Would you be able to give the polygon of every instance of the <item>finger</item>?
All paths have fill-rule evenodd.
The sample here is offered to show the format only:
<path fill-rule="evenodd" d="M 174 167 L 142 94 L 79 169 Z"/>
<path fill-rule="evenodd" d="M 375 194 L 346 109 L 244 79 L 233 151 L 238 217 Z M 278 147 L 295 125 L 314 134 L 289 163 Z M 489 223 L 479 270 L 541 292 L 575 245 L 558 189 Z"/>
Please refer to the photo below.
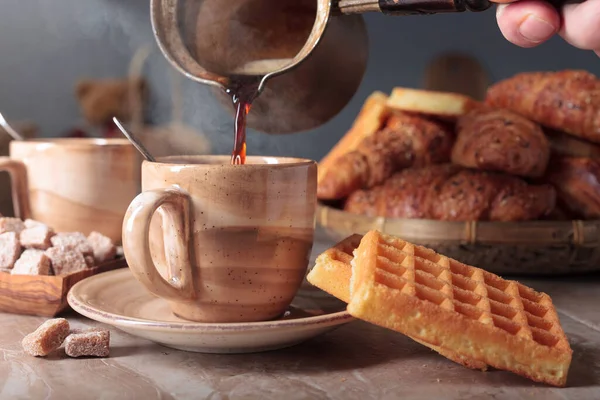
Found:
<path fill-rule="evenodd" d="M 497 20 L 500 30 L 507 40 L 519 46 L 527 48 L 537 46 L 552 37 L 560 28 L 560 16 L 554 7 L 545 1 L 537 0 L 523 0 L 515 3 L 499 5 L 497 11 Z"/>
<path fill-rule="evenodd" d="M 578 4 L 566 4 L 563 8 L 562 12 L 563 16 L 563 25 L 560 31 L 561 36 L 570 44 L 581 49 L 590 50 L 600 50 L 600 0 L 589 0 Z"/>

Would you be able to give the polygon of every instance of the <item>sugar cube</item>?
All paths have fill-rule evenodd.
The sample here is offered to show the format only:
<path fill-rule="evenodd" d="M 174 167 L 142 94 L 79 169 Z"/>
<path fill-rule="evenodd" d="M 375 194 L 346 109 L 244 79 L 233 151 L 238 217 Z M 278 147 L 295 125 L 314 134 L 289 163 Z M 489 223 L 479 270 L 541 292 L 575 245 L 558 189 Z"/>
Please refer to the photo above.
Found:
<path fill-rule="evenodd" d="M 65 339 L 69 334 L 70 330 L 69 324 L 67 320 L 63 318 L 49 319 L 41 325 L 33 332 L 25 336 L 22 342 L 22 346 L 25 352 L 33 356 L 45 356 L 58 349 Z"/>
<path fill-rule="evenodd" d="M 49 258 L 45 255 L 44 251 L 36 249 L 26 249 L 21 255 L 19 259 L 15 262 L 14 267 L 10 273 L 14 275 L 50 275 L 51 269 L 51 263 Z"/>
<path fill-rule="evenodd" d="M 45 254 L 50 260 L 52 265 L 52 269 L 55 275 L 64 275 L 74 273 L 89 268 L 82 253 L 72 248 L 58 247 L 52 247 L 46 251 Z"/>
<path fill-rule="evenodd" d="M 116 247 L 110 238 L 99 233 L 94 231 L 95 232 L 91 232 L 87 239 L 93 250 L 93 255 L 96 265 L 101 263 L 115 258 L 116 254 Z"/>
<path fill-rule="evenodd" d="M 47 225 L 41 222 L 31 219 L 27 219 L 23 222 L 25 229 L 37 227 L 42 226 L 46 226 L 47 228 Z"/>
<path fill-rule="evenodd" d="M 52 247 L 51 238 L 54 234 L 54 233 L 51 229 L 41 223 L 40 225 L 24 229 L 20 234 L 20 241 L 22 246 L 26 248 L 32 248 L 45 250 Z"/>
<path fill-rule="evenodd" d="M 25 227 L 25 226 L 22 220 L 18 218 L 4 217 L 0 217 L 0 233 L 11 232 L 16 232 L 18 235 Z"/>
<path fill-rule="evenodd" d="M 89 255 L 92 256 L 93 252 L 92 246 L 88 243 L 87 239 L 83 233 L 79 232 L 70 232 L 68 233 L 62 232 L 55 235 L 51 238 L 52 246 L 57 247 L 70 248 L 78 251 L 85 256 Z"/>
<path fill-rule="evenodd" d="M 65 353 L 71 357 L 91 356 L 100 357 L 107 357 L 109 354 L 110 336 L 110 332 L 106 330 L 91 329 L 75 333 L 71 333 L 65 340 Z"/>
<path fill-rule="evenodd" d="M 16 232 L 6 232 L 1 234 L 0 235 L 0 268 L 7 269 L 12 269 L 15 263 L 19 257 L 21 253 L 21 246 Z"/>

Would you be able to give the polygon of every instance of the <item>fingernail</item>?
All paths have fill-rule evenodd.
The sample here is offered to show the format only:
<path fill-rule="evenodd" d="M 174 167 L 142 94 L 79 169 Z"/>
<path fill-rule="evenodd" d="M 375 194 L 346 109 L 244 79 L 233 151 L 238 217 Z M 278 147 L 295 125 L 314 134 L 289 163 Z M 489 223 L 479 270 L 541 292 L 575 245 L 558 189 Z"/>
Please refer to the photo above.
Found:
<path fill-rule="evenodd" d="M 508 5 L 509 4 L 498 4 L 496 11 L 496 17 L 499 18 L 504 11 Z"/>
<path fill-rule="evenodd" d="M 519 26 L 519 32 L 523 37 L 529 41 L 534 43 L 538 43 L 546 40 L 552 36 L 556 31 L 556 27 L 547 21 L 539 18 L 533 15 L 529 15 Z"/>

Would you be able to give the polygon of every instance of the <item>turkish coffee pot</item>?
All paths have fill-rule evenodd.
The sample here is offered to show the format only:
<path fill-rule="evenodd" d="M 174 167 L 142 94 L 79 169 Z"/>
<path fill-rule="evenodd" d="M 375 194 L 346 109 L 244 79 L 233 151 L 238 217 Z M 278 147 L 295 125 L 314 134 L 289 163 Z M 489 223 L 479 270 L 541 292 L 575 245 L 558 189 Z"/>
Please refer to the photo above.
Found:
<path fill-rule="evenodd" d="M 281 134 L 303 131 L 315 128 L 327 122 L 342 110 L 357 91 L 366 69 L 368 56 L 368 37 L 362 14 L 368 12 L 379 12 L 389 15 L 407 15 L 488 10 L 493 3 L 487 0 L 237 0 L 151 0 L 151 17 L 154 34 L 161 50 L 171 64 L 183 74 L 194 81 L 212 86 L 221 103 L 233 112 L 231 97 L 227 94 L 236 80 L 242 77 L 258 82 L 258 91 L 247 121 L 249 127 L 266 133 Z"/>

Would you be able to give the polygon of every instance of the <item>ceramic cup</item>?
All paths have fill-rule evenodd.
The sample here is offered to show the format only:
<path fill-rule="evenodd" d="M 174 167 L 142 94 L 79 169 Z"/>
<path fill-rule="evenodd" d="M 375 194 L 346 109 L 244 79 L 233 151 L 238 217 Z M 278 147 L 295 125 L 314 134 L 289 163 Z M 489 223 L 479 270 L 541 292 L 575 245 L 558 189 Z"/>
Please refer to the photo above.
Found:
<path fill-rule="evenodd" d="M 230 165 L 230 156 L 165 157 L 155 162 L 144 161 L 142 167 L 142 191 L 129 206 L 123 225 L 123 247 L 128 264 L 135 277 L 152 293 L 167 300 L 174 314 L 185 319 L 201 322 L 245 322 L 270 320 L 282 314 L 290 304 L 301 284 L 306 272 L 312 247 L 315 226 L 317 165 L 314 161 L 290 158 L 248 157 L 246 165 Z"/>
<path fill-rule="evenodd" d="M 0 171 L 7 171 L 11 175 L 13 204 L 15 216 L 25 219 L 30 218 L 43 222 L 59 232 L 81 232 L 87 235 L 92 231 L 98 231 L 120 244 L 123 218 L 130 202 L 140 191 L 140 170 L 141 158 L 135 148 L 125 139 L 55 138 L 57 139 L 35 139 L 20 141 L 12 141 L 9 146 L 9 157 L 0 157 Z"/>

